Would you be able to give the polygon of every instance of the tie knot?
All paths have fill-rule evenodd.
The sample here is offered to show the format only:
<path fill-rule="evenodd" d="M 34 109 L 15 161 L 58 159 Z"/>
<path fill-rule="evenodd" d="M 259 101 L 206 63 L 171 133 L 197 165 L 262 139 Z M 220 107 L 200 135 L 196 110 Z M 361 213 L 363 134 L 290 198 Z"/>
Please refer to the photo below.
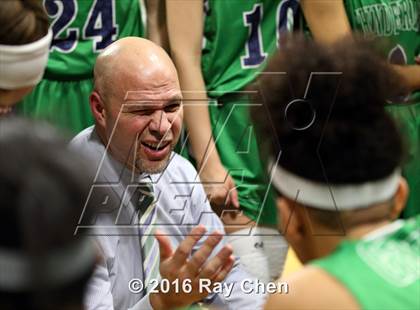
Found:
<path fill-rule="evenodd" d="M 137 191 L 138 195 L 138 200 L 136 205 L 137 209 L 143 212 L 145 212 L 150 205 L 154 202 L 154 198 L 153 187 L 151 183 L 138 183 L 136 191 Z"/>

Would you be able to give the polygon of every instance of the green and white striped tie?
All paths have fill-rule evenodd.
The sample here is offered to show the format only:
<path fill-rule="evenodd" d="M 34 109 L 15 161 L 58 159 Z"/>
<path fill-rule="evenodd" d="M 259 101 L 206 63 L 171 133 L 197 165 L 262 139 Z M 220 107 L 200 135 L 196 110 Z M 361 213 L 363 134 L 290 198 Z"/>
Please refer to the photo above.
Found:
<path fill-rule="evenodd" d="M 155 198 L 153 194 L 153 186 L 149 183 L 139 183 L 137 190 L 139 192 L 137 205 L 139 213 L 139 223 L 140 245 L 143 261 L 143 274 L 144 286 L 147 292 L 150 281 L 159 277 L 159 249 L 158 244 L 154 236 L 154 232 L 157 214 Z"/>

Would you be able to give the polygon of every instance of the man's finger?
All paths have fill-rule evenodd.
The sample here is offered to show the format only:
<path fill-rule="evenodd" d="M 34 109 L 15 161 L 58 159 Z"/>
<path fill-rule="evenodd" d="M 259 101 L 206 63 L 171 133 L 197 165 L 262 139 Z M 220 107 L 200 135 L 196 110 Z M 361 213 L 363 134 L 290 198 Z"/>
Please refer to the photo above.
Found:
<path fill-rule="evenodd" d="M 184 265 L 192 250 L 194 246 L 201 238 L 206 231 L 205 227 L 203 225 L 199 225 L 199 226 L 193 228 L 188 236 L 180 243 L 175 252 L 173 256 L 173 261 L 175 265 L 174 267 L 176 268 L 180 268 Z"/>
<path fill-rule="evenodd" d="M 214 282 L 220 282 L 224 281 L 224 280 L 229 273 L 231 271 L 235 261 L 235 259 L 232 254 L 225 264 L 221 269 L 219 272 L 217 272 L 215 276 L 212 280 Z"/>
<path fill-rule="evenodd" d="M 208 258 L 211 254 L 215 247 L 219 244 L 223 237 L 222 233 L 218 231 L 214 231 L 205 241 L 201 247 L 197 250 L 189 261 L 187 265 L 187 270 L 189 277 L 193 278 L 196 277 L 202 267 L 205 263 Z"/>
<path fill-rule="evenodd" d="M 221 249 L 219 253 L 208 262 L 202 269 L 198 277 L 201 278 L 208 279 L 212 279 L 219 270 L 221 268 L 228 262 L 233 252 L 232 248 L 230 245 L 226 245 Z"/>
<path fill-rule="evenodd" d="M 160 230 L 156 230 L 155 234 L 155 238 L 157 239 L 159 245 L 160 257 L 160 261 L 166 260 L 168 258 L 172 256 L 172 249 L 171 244 L 168 237 L 164 235 L 163 234 Z"/>

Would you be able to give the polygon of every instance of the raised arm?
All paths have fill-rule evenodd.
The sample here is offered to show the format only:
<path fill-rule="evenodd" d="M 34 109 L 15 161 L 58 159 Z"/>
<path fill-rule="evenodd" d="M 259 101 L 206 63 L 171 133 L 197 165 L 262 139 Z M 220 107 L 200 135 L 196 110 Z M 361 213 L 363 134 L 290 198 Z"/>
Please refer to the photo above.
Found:
<path fill-rule="evenodd" d="M 339 39 L 351 33 L 352 31 L 348 20 L 343 1 L 308 0 L 301 0 L 301 6 L 306 20 L 313 36 L 318 41 L 326 44 L 330 44 Z M 420 90 L 420 66 L 418 65 L 392 65 L 393 69 L 397 71 L 406 81 L 406 84 L 410 91 Z"/>
<path fill-rule="evenodd" d="M 187 127 L 193 155 L 197 163 L 199 174 L 213 207 L 223 206 L 227 197 L 227 204 L 232 204 L 237 207 L 239 206 L 234 182 L 225 169 L 222 164 L 213 139 L 208 107 L 208 101 L 205 84 L 201 70 L 201 56 L 203 32 L 203 1 L 177 0 L 167 0 L 166 5 L 168 31 L 171 55 L 178 72 L 184 99 L 184 120 Z M 230 198 L 226 195 L 230 192 Z"/>

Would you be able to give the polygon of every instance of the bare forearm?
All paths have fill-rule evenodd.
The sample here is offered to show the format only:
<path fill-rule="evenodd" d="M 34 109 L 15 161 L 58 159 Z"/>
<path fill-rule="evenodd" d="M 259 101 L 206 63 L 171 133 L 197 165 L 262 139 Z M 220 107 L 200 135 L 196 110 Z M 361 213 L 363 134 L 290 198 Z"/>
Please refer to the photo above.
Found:
<path fill-rule="evenodd" d="M 184 119 L 188 132 L 193 154 L 200 168 L 204 166 L 208 167 L 216 165 L 221 165 L 219 157 L 217 153 L 212 135 L 212 130 L 208 108 L 208 101 L 205 84 L 201 69 L 201 60 L 203 29 L 203 1 L 198 0 L 194 1 L 184 0 L 167 0 L 166 4 L 168 31 L 172 58 L 178 70 L 178 72 L 184 99 Z"/>
<path fill-rule="evenodd" d="M 147 38 L 157 44 L 161 46 L 166 50 L 169 50 L 169 44 L 168 39 L 167 26 L 165 12 L 165 0 L 146 0 L 147 16 Z"/>
<path fill-rule="evenodd" d="M 420 65 L 407 65 L 403 66 L 397 65 L 393 65 L 393 67 L 404 79 L 409 90 L 409 91 L 413 91 L 420 90 Z"/>
<path fill-rule="evenodd" d="M 188 130 L 189 138 L 193 155 L 200 169 L 203 165 L 210 166 L 221 162 L 216 150 L 214 140 L 212 134 L 212 130 L 208 108 L 208 99 L 204 82 L 199 68 L 194 69 L 190 69 L 187 74 L 183 74 L 182 70 L 179 70 L 181 83 L 183 91 L 184 103 L 184 121 Z"/>
<path fill-rule="evenodd" d="M 348 21 L 343 2 L 338 0 L 334 1 L 316 0 L 301 0 L 301 6 L 307 22 L 313 36 L 316 40 L 322 43 L 329 44 L 333 43 L 337 40 L 347 35 L 351 34 L 351 29 Z"/>

